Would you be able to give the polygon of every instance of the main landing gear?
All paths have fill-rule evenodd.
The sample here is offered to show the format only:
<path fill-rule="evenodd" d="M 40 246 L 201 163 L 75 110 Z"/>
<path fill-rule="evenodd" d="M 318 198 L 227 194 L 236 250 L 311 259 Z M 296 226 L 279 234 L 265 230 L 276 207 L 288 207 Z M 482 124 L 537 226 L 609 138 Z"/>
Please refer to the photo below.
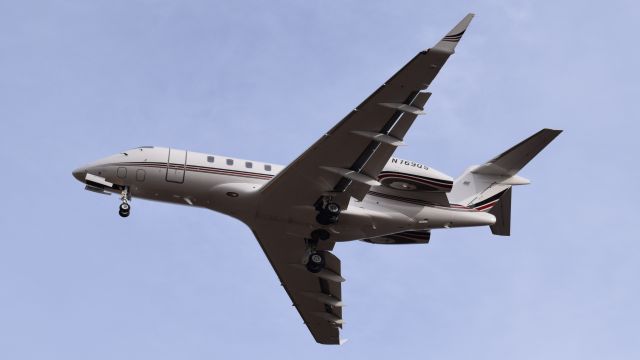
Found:
<path fill-rule="evenodd" d="M 333 202 L 329 202 L 323 205 L 321 203 L 316 205 L 316 209 L 318 210 L 318 215 L 316 216 L 316 220 L 319 224 L 324 225 L 328 225 L 335 224 L 338 220 L 339 215 L 341 210 L 339 205 Z"/>
<path fill-rule="evenodd" d="M 305 256 L 302 262 L 306 265 L 307 270 L 313 273 L 317 273 L 323 270 L 325 266 L 325 260 L 323 251 L 318 251 L 317 248 L 319 242 L 328 240 L 330 238 L 330 234 L 327 230 L 323 229 L 316 229 L 311 232 L 311 237 L 306 239 L 305 238 L 306 249 Z"/>
<path fill-rule="evenodd" d="M 130 207 L 129 202 L 130 198 L 129 189 L 126 185 L 122 190 L 121 195 L 121 203 L 119 207 L 119 215 L 124 218 L 124 217 L 128 217 L 130 213 Z"/>
<path fill-rule="evenodd" d="M 309 238 L 305 238 L 306 250 L 305 255 L 303 259 L 303 263 L 309 272 L 317 273 L 323 270 L 325 266 L 325 259 L 323 251 L 318 251 L 317 248 L 319 242 L 328 240 L 330 237 L 330 233 L 325 229 L 319 228 L 312 231 Z M 332 197 L 321 197 L 316 202 L 314 206 L 318 213 L 316 217 L 317 223 L 324 226 L 331 225 L 337 223 L 341 210 L 339 205 L 333 201 Z"/>
<path fill-rule="evenodd" d="M 324 267 L 325 265 L 325 261 L 323 252 L 316 252 L 309 255 L 308 260 L 306 266 L 307 270 L 313 273 L 317 273 L 321 271 Z"/>

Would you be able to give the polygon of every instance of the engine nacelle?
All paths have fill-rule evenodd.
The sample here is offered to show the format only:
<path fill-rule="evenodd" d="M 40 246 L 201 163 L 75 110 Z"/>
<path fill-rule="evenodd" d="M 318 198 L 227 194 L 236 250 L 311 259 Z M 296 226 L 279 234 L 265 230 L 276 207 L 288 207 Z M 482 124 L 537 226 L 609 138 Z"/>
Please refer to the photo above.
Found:
<path fill-rule="evenodd" d="M 449 176 L 426 166 L 413 161 L 404 160 L 396 158 L 391 158 L 380 173 L 378 177 L 379 182 L 385 187 L 397 190 L 405 191 L 450 192 L 453 185 L 453 179 Z"/>

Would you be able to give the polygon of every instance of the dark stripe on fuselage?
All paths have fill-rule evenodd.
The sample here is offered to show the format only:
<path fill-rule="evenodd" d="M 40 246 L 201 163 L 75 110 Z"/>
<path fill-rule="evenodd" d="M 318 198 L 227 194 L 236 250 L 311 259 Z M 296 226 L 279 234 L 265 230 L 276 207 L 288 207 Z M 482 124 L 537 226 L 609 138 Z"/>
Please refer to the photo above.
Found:
<path fill-rule="evenodd" d="M 492 202 L 498 200 L 506 190 L 504 190 L 486 199 L 476 203 L 472 204 L 471 207 L 475 208 L 482 207 L 482 206 Z"/>
<path fill-rule="evenodd" d="M 194 165 L 186 165 L 173 163 L 159 162 L 127 162 L 125 163 L 118 163 L 113 165 L 120 166 L 147 167 L 162 169 L 168 169 L 180 170 L 184 169 L 187 171 L 213 174 L 234 176 L 267 180 L 272 178 L 276 175 L 268 174 L 251 172 L 228 169 L 210 167 Z"/>

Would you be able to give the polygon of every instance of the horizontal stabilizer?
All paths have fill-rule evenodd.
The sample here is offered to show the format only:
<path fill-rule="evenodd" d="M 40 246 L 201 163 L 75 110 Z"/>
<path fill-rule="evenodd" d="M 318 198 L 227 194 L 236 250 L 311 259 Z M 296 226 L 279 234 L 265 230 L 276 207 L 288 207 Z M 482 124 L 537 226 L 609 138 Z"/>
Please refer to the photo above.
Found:
<path fill-rule="evenodd" d="M 562 132 L 562 130 L 544 129 L 524 140 L 503 153 L 472 171 L 475 174 L 506 176 L 513 176 L 527 164 L 543 149 Z"/>
<path fill-rule="evenodd" d="M 543 149 L 562 132 L 561 130 L 543 129 L 484 164 L 479 166 L 473 166 L 467 169 L 454 183 L 452 190 L 449 194 L 449 199 L 452 204 L 460 205 L 482 211 L 489 211 L 498 204 L 503 203 L 502 208 L 493 210 L 492 214 L 496 215 L 498 223 L 492 229 L 496 234 L 508 236 L 510 223 L 509 213 L 511 205 L 505 203 L 511 200 L 510 190 L 512 186 L 530 184 L 529 180 L 516 174 L 527 164 Z"/>

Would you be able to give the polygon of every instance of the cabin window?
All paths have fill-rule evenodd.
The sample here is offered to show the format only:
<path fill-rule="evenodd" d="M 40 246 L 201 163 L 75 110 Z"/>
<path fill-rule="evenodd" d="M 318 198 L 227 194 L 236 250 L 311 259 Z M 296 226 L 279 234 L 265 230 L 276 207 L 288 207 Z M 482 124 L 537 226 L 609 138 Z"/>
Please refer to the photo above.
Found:
<path fill-rule="evenodd" d="M 252 162 L 247 161 L 248 162 L 245 162 L 246 169 L 247 168 L 252 168 L 253 165 Z"/>
<path fill-rule="evenodd" d="M 142 169 L 138 169 L 136 172 L 136 180 L 141 182 L 145 180 L 145 175 L 146 175 L 144 170 Z"/>
<path fill-rule="evenodd" d="M 234 160 L 232 159 L 227 159 L 226 162 L 227 165 L 232 165 L 234 164 Z"/>
<path fill-rule="evenodd" d="M 266 164 L 265 163 L 264 168 L 266 171 L 271 171 L 272 167 L 270 166 L 272 165 Z"/>
<path fill-rule="evenodd" d="M 118 167 L 117 170 L 117 177 L 122 178 L 126 178 L 127 173 L 127 169 L 124 167 Z"/>
<path fill-rule="evenodd" d="M 212 163 L 213 163 L 215 159 L 214 156 L 207 156 L 207 162 Z"/>

